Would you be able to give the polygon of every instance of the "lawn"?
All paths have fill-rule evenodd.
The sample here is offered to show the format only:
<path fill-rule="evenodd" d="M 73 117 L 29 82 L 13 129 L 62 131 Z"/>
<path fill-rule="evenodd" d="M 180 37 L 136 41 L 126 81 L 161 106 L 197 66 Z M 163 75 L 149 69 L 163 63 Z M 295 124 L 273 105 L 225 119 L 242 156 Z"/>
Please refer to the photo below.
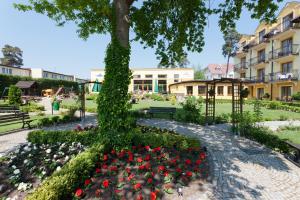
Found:
<path fill-rule="evenodd" d="M 274 134 L 278 136 L 278 137 L 282 139 L 286 139 L 296 144 L 300 144 L 300 127 L 286 127 L 278 131 L 274 132 Z"/>

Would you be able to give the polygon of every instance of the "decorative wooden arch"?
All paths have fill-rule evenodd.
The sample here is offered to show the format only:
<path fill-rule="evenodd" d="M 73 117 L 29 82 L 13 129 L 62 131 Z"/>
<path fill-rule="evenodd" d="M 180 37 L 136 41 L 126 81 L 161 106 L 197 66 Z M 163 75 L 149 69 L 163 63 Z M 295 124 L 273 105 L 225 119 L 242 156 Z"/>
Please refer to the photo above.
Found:
<path fill-rule="evenodd" d="M 234 132 L 235 133 L 237 133 L 238 123 L 237 115 L 242 115 L 243 111 L 243 95 L 242 97 L 243 84 L 244 82 L 240 79 L 224 78 L 220 78 L 222 79 L 216 79 L 209 81 L 207 81 L 206 86 L 206 116 L 205 114 L 206 120 L 206 124 L 207 126 L 210 122 L 215 123 L 215 113 L 216 93 L 216 84 L 221 83 L 227 83 L 231 84 L 232 88 L 232 124 Z"/>

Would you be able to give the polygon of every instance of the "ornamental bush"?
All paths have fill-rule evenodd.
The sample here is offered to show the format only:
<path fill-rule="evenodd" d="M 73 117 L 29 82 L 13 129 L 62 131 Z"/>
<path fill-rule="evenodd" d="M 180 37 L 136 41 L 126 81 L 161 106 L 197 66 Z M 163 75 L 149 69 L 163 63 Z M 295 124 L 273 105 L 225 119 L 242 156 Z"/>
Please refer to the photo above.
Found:
<path fill-rule="evenodd" d="M 20 88 L 16 87 L 15 85 L 11 85 L 9 88 L 8 96 L 9 104 L 12 105 L 20 105 L 22 102 L 21 96 L 22 92 Z"/>

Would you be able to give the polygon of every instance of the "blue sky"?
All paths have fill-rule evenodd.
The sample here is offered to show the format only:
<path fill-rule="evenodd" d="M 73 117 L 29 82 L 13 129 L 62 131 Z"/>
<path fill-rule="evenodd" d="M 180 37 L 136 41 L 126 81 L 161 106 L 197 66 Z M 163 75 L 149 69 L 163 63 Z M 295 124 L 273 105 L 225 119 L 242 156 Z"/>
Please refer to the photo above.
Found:
<path fill-rule="evenodd" d="M 0 48 L 7 44 L 20 47 L 23 51 L 24 67 L 37 68 L 42 68 L 57 72 L 76 75 L 82 78 L 90 78 L 90 69 L 95 68 L 104 68 L 104 58 L 106 47 L 110 38 L 108 35 L 93 35 L 86 41 L 79 38 L 76 32 L 76 27 L 73 23 L 69 23 L 63 27 L 57 27 L 54 21 L 43 15 L 32 12 L 20 12 L 13 8 L 13 2 L 26 2 L 26 0 L 0 0 Z M 204 67 L 210 63 L 225 63 L 226 61 L 221 53 L 222 44 L 224 43 L 222 34 L 218 28 L 218 16 L 209 16 L 209 26 L 206 27 L 205 34 L 205 40 L 206 44 L 202 53 L 188 53 L 188 59 L 192 66 L 200 66 Z M 130 66 L 136 68 L 153 67 L 157 67 L 158 61 L 154 53 L 155 49 L 145 49 L 138 43 L 131 43 L 132 50 Z M 245 11 L 240 19 L 237 23 L 237 30 L 241 33 L 253 33 L 259 22 L 250 18 L 250 13 Z M 211 0 L 214 7 L 221 0 Z M 284 1 L 280 5 L 281 9 L 288 1 Z"/>

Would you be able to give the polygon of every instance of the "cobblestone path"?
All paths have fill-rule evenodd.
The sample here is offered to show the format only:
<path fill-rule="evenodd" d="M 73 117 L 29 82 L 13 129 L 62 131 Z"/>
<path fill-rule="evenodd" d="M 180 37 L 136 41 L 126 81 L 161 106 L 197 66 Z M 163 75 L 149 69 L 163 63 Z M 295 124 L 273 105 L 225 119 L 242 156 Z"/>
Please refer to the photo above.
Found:
<path fill-rule="evenodd" d="M 139 124 L 169 129 L 185 135 L 195 136 L 199 138 L 202 144 L 208 148 L 209 156 L 212 162 L 212 187 L 211 191 L 206 191 L 208 199 L 257 199 L 280 200 L 300 200 L 300 168 L 299 168 L 287 160 L 280 154 L 272 151 L 256 143 L 246 139 L 232 136 L 226 131 L 220 129 L 220 127 L 207 127 L 191 124 L 187 124 L 159 119 L 144 119 L 139 121 Z M 193 194 L 193 198 L 187 199 L 202 199 Z"/>

